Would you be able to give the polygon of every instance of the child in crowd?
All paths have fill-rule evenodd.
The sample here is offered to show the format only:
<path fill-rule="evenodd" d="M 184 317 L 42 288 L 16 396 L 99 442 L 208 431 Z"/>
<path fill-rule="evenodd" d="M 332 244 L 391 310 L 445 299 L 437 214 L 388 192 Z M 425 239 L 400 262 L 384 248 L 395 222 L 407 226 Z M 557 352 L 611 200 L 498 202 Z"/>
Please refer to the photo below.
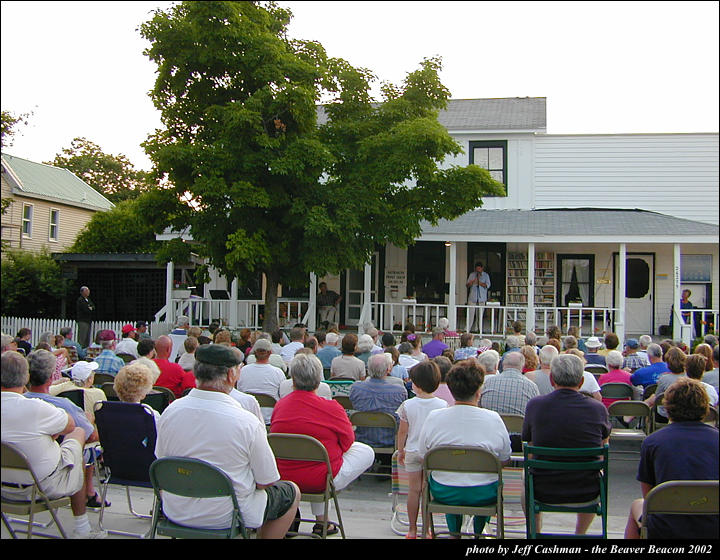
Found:
<path fill-rule="evenodd" d="M 417 538 L 417 521 L 419 510 L 422 487 L 422 465 L 423 459 L 419 452 L 418 438 L 425 420 L 430 412 L 434 410 L 447 407 L 447 403 L 434 395 L 439 385 L 441 378 L 441 374 L 437 364 L 432 361 L 424 361 L 412 368 L 409 373 L 412 384 L 412 389 L 416 397 L 403 402 L 396 412 L 400 420 L 398 431 L 398 463 L 404 466 L 408 474 L 408 487 L 407 507 L 409 522 L 409 527 L 406 538 L 411 539 Z"/>

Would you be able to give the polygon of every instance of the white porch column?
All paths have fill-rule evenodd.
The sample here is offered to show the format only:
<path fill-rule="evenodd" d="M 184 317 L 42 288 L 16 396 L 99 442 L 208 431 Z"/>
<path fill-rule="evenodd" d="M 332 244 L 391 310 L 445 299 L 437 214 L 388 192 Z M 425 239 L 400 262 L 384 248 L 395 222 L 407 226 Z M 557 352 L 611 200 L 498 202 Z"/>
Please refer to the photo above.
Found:
<path fill-rule="evenodd" d="M 230 288 L 230 298 L 228 303 L 229 307 L 227 316 L 229 325 L 232 328 L 236 328 L 239 326 L 238 321 L 238 301 L 237 297 L 238 291 L 238 280 L 236 276 L 231 283 Z"/>
<path fill-rule="evenodd" d="M 174 263 L 171 261 L 166 264 L 166 310 L 165 319 L 167 323 L 174 324 L 175 320 L 175 312 L 172 301 L 172 292 L 174 288 Z"/>
<path fill-rule="evenodd" d="M 310 273 L 309 296 L 309 301 L 307 315 L 307 323 L 309 332 L 313 332 L 316 330 L 317 320 L 317 311 L 316 313 L 317 305 L 316 303 L 317 299 L 317 277 L 314 273 Z"/>
<path fill-rule="evenodd" d="M 370 322 L 372 317 L 371 310 L 371 293 L 372 271 L 372 267 L 371 263 L 366 263 L 364 267 L 364 292 L 363 305 L 358 324 L 358 334 L 364 334 L 365 330 L 365 323 Z"/>
<path fill-rule="evenodd" d="M 526 317 L 526 331 L 535 331 L 535 305 L 534 301 L 535 287 L 535 245 L 531 241 L 528 245 L 528 277 L 527 281 L 528 287 L 527 310 Z"/>
<path fill-rule="evenodd" d="M 615 333 L 618 337 L 622 346 L 625 336 L 626 285 L 626 261 L 627 257 L 626 244 L 621 242 L 619 250 L 618 294 L 618 305 L 619 309 L 618 316 L 615 323 Z"/>
<path fill-rule="evenodd" d="M 674 309 L 672 317 L 673 331 L 672 335 L 674 340 L 681 340 L 682 336 L 682 324 L 680 320 L 682 316 L 680 304 L 681 296 L 681 248 L 680 244 L 674 244 L 673 251 L 673 309 Z"/>
<path fill-rule="evenodd" d="M 449 330 L 454 331 L 456 330 L 457 317 L 456 306 L 457 305 L 456 298 L 457 270 L 457 242 L 451 242 L 449 249 L 449 264 L 450 262 L 448 305 L 448 310 Z"/>

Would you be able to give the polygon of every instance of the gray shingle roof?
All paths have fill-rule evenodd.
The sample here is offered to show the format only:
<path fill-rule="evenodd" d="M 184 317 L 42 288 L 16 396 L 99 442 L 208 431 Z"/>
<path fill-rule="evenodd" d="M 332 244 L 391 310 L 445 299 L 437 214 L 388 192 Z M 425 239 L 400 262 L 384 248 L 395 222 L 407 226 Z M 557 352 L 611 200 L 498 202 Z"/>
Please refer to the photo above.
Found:
<path fill-rule="evenodd" d="M 449 100 L 447 108 L 439 113 L 438 121 L 450 131 L 493 130 L 523 130 L 546 131 L 546 97 L 534 98 L 465 99 Z M 318 106 L 318 123 L 323 125 L 327 120 L 323 106 Z"/>
<path fill-rule="evenodd" d="M 575 236 L 579 238 L 607 235 L 648 236 L 656 235 L 669 236 L 718 236 L 718 226 L 679 218 L 639 209 L 621 209 L 617 210 L 583 208 L 579 209 L 507 210 L 473 210 L 454 220 L 441 220 L 436 227 L 426 222 L 422 223 L 423 234 L 441 234 L 449 236 L 476 235 L 497 236 L 502 235 L 525 236 Z"/>
<path fill-rule="evenodd" d="M 19 183 L 17 187 L 20 194 L 26 194 L 30 196 L 37 196 L 77 206 L 98 210 L 108 210 L 114 206 L 111 202 L 67 169 L 56 167 L 51 165 L 38 163 L 3 153 L 2 158 L 3 164 L 10 168 Z"/>

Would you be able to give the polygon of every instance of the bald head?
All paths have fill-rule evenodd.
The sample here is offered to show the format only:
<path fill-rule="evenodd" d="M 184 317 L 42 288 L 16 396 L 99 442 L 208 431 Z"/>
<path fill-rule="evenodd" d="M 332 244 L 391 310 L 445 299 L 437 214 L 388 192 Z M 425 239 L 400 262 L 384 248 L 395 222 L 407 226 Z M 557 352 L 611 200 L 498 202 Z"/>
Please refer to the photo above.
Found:
<path fill-rule="evenodd" d="M 171 353 L 173 344 L 171 338 L 162 334 L 155 342 L 155 349 L 158 359 L 168 359 Z"/>

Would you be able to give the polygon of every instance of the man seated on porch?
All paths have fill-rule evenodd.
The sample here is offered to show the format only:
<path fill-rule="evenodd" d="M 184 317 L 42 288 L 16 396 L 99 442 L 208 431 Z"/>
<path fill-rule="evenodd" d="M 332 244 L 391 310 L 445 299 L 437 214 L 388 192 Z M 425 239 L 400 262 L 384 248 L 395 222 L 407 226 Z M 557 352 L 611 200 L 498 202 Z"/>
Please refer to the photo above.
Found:
<path fill-rule="evenodd" d="M 289 334 L 290 342 L 281 348 L 281 355 L 286 364 L 289 364 L 299 349 L 304 347 L 305 335 L 305 330 L 300 327 L 293 327 Z"/>
<path fill-rule="evenodd" d="M 331 361 L 331 379 L 340 378 L 352 379 L 358 381 L 364 380 L 366 376 L 366 370 L 365 363 L 355 356 L 358 339 L 357 334 L 349 333 L 343 336 L 341 344 L 342 354 Z"/>
<path fill-rule="evenodd" d="M 439 327 L 432 328 L 432 340 L 423 345 L 423 352 L 427 355 L 428 359 L 431 359 L 442 354 L 444 350 L 450 347 L 444 343 L 445 333 L 443 329 Z"/>
<path fill-rule="evenodd" d="M 324 343 L 317 353 L 317 356 L 320 360 L 324 369 L 329 369 L 333 359 L 341 355 L 343 353 L 337 347 L 338 342 L 340 337 L 335 333 L 329 332 L 325 334 Z"/>
<path fill-rule="evenodd" d="M 606 361 L 605 356 L 598 354 L 598 351 L 602 345 L 602 343 L 597 336 L 591 336 L 585 342 L 585 349 L 586 347 L 585 357 L 586 365 L 599 365 L 606 366 Z"/>
<path fill-rule="evenodd" d="M 349 397 L 354 410 L 363 411 L 374 411 L 391 413 L 397 419 L 396 411 L 402 403 L 408 396 L 407 391 L 402 381 L 397 378 L 389 376 L 392 366 L 392 361 L 390 356 L 384 353 L 371 356 L 368 362 L 368 370 L 369 376 L 365 381 L 358 383 L 353 383 L 349 392 Z M 393 447 L 395 440 L 395 434 L 393 430 L 388 428 L 356 428 L 356 440 L 367 444 L 373 447 Z"/>
<path fill-rule="evenodd" d="M 318 286 L 319 292 L 317 295 L 317 302 L 319 318 L 319 323 L 327 329 L 331 324 L 336 322 L 336 307 L 343 298 L 338 293 L 327 289 L 327 285 L 325 282 L 321 282 Z"/>
<path fill-rule="evenodd" d="M 173 341 L 168 335 L 159 336 L 155 343 L 155 347 L 156 357 L 154 361 L 160 370 L 161 374 L 155 382 L 155 385 L 168 388 L 172 391 L 176 398 L 180 398 L 186 389 L 196 387 L 195 378 L 191 372 L 184 371 L 182 367 L 176 363 L 169 361 L 173 346 Z"/>
<path fill-rule="evenodd" d="M 652 342 L 647 348 L 647 354 L 650 365 L 637 369 L 631 376 L 631 383 L 636 386 L 648 387 L 649 385 L 656 384 L 660 376 L 669 371 L 667 365 L 663 360 L 663 351 L 661 346 Z"/>
<path fill-rule="evenodd" d="M 78 360 L 84 360 L 86 352 L 79 343 L 73 340 L 73 332 L 71 327 L 62 327 L 58 333 L 64 338 L 63 345 L 67 347 L 73 347 L 77 350 Z"/>
<path fill-rule="evenodd" d="M 624 361 L 623 368 L 632 373 L 641 368 L 649 365 L 649 360 L 647 355 L 638 353 L 639 347 L 639 340 L 630 338 L 626 341 L 625 346 Z"/>
<path fill-rule="evenodd" d="M 522 440 L 536 446 L 556 448 L 576 448 L 601 447 L 607 442 L 612 427 L 606 409 L 601 403 L 580 394 L 580 389 L 583 384 L 583 360 L 576 355 L 562 354 L 552 360 L 550 377 L 554 390 L 548 394 L 537 397 L 529 401 L 526 408 L 522 432 Z M 596 499 L 600 491 L 597 471 L 543 471 L 534 474 L 536 498 L 542 502 L 556 504 L 586 503 Z M 585 534 L 595 517 L 595 513 L 577 513 L 575 534 Z M 541 514 L 536 514 L 537 531 L 541 531 Z M 524 488 L 521 503 L 525 510 Z"/>
<path fill-rule="evenodd" d="M 505 367 L 501 373 L 488 377 L 483 385 L 479 406 L 503 414 L 515 414 L 524 416 L 527 403 L 533 398 L 540 394 L 536 384 L 521 373 L 526 359 L 521 352 L 513 351 L 505 355 Z"/>
<path fill-rule="evenodd" d="M 96 373 L 105 373 L 114 376 L 126 363 L 115 354 L 116 340 L 115 332 L 111 330 L 103 330 L 98 333 L 98 339 L 103 351 L 93 360 L 99 364 Z"/>

